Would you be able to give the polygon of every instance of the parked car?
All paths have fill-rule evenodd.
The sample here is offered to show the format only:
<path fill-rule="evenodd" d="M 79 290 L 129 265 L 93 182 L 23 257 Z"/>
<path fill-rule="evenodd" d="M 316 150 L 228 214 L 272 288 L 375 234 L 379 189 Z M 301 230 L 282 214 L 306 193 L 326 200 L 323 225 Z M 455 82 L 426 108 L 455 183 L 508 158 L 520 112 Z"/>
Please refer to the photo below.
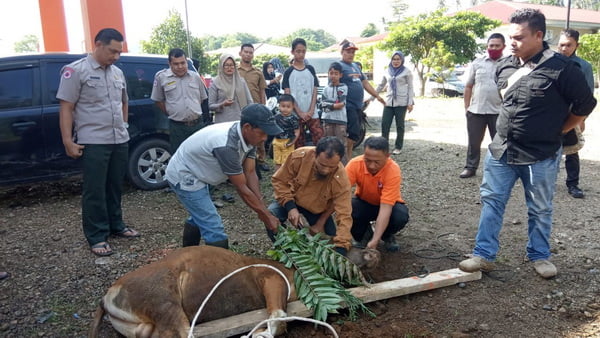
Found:
<path fill-rule="evenodd" d="M 433 74 L 427 81 L 425 89 L 426 95 L 436 97 L 442 96 L 453 97 L 464 96 L 465 83 L 459 78 L 459 74 L 455 71 L 448 74 Z"/>
<path fill-rule="evenodd" d="M 59 102 L 56 96 L 60 79 L 60 71 L 63 66 L 85 56 L 81 54 L 38 54 L 0 58 L 0 168 L 0 185 L 41 181 L 67 177 L 81 172 L 81 160 L 76 160 L 66 156 L 62 142 L 59 125 Z M 146 190 L 152 190 L 166 187 L 165 170 L 171 156 L 168 138 L 168 119 L 158 108 L 150 98 L 154 76 L 157 71 L 168 67 L 167 58 L 162 56 L 139 56 L 123 54 L 116 64 L 125 74 L 129 99 L 129 126 L 130 142 L 127 176 L 129 180 L 135 187 Z M 189 69 L 195 69 L 190 61 Z"/>

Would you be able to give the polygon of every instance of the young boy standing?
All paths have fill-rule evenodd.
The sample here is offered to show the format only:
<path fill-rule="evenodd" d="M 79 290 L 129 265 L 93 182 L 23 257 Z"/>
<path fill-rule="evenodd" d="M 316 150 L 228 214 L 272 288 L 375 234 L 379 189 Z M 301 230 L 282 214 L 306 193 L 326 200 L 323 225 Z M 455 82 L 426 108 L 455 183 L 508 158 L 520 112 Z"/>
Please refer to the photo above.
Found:
<path fill-rule="evenodd" d="M 316 145 L 319 140 L 323 135 L 323 129 L 321 128 L 319 116 L 315 108 L 317 99 L 317 89 L 319 85 L 315 70 L 312 66 L 305 64 L 306 42 L 303 38 L 295 38 L 292 43 L 292 49 L 293 61 L 284 73 L 282 87 L 285 94 L 290 94 L 294 97 L 296 104 L 294 105 L 295 111 L 300 120 L 300 130 L 304 130 L 305 126 L 310 130 L 313 145 Z M 302 131 L 296 141 L 296 147 L 300 147 L 305 145 L 304 133 Z"/>
<path fill-rule="evenodd" d="M 294 142 L 298 137 L 300 133 L 299 124 L 299 120 L 297 116 L 293 114 L 295 103 L 293 96 L 286 94 L 282 94 L 279 99 L 279 112 L 275 117 L 275 121 L 277 124 L 284 132 L 275 136 L 272 143 L 273 149 L 273 157 L 275 165 L 275 170 L 279 169 L 286 160 L 289 155 L 295 150 Z"/>
<path fill-rule="evenodd" d="M 324 136 L 333 136 L 339 139 L 343 145 L 347 143 L 346 137 L 347 131 L 346 97 L 348 93 L 348 89 L 347 85 L 340 82 L 342 74 L 342 65 L 338 62 L 333 62 L 330 66 L 328 72 L 329 84 L 324 89 L 322 95 L 322 103 L 321 101 L 323 127 L 324 131 Z M 350 158 L 346 153 L 342 159 L 344 166 Z"/>

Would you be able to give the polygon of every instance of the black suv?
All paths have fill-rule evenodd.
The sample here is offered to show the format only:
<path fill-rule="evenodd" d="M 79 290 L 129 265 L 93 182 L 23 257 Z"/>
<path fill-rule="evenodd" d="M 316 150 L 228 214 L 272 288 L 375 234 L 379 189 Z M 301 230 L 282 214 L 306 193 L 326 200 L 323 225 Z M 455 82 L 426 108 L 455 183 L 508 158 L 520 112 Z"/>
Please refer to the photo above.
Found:
<path fill-rule="evenodd" d="M 59 102 L 56 97 L 60 79 L 60 71 L 63 66 L 86 56 L 82 54 L 37 54 L 0 58 L 0 185 L 40 181 L 59 178 L 81 173 L 81 162 L 66 156 L 62 142 L 59 125 Z M 168 119 L 150 99 L 155 72 L 168 67 L 167 57 L 153 56 L 136 56 L 123 54 L 116 64 L 125 74 L 129 99 L 129 127 L 130 141 L 128 171 L 128 177 L 131 183 L 138 188 L 148 190 L 164 188 L 167 184 L 164 175 L 170 155 L 168 137 Z M 189 69 L 194 69 L 190 60 Z"/>

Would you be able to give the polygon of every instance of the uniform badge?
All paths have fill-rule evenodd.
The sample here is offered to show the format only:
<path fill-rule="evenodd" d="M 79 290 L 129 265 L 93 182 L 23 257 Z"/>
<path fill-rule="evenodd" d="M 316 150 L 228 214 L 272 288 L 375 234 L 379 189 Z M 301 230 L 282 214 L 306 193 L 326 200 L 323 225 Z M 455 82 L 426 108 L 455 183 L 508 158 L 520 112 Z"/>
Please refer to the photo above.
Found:
<path fill-rule="evenodd" d="M 70 67 L 65 67 L 63 72 L 63 76 L 65 79 L 69 79 L 72 75 L 74 73 L 74 69 Z"/>

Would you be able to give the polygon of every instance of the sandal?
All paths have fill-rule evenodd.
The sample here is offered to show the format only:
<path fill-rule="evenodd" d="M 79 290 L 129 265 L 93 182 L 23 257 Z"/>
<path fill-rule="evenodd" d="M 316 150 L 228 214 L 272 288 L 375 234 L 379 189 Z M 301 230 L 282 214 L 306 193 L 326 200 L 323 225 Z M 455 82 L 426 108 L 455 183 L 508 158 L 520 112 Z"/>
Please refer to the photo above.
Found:
<path fill-rule="evenodd" d="M 90 247 L 91 252 L 98 256 L 102 257 L 105 256 L 109 256 L 113 254 L 113 252 L 108 243 L 104 242 L 100 242 Z M 102 249 L 105 251 L 100 251 L 96 249 Z"/>
<path fill-rule="evenodd" d="M 140 237 L 140 234 L 136 231 L 128 227 L 125 227 L 122 231 L 112 234 L 113 236 L 125 238 L 133 238 Z"/>
<path fill-rule="evenodd" d="M 222 196 L 222 200 L 230 203 L 234 203 L 235 201 L 235 199 L 233 195 L 229 194 L 225 194 Z"/>

